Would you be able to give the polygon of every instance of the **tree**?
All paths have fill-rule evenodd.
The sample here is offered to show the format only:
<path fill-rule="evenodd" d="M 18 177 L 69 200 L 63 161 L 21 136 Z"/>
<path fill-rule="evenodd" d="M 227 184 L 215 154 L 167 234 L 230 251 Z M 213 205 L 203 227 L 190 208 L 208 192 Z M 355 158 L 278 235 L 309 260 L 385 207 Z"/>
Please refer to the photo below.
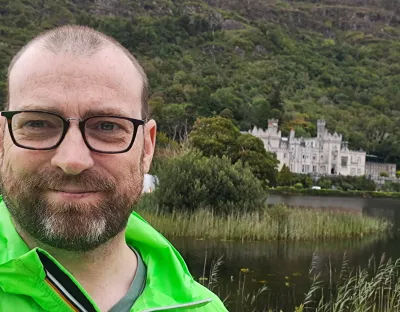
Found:
<path fill-rule="evenodd" d="M 205 118 L 201 118 L 197 119 L 189 136 L 189 142 L 192 147 L 200 150 L 206 157 L 215 156 L 221 157 L 226 156 L 232 159 L 237 156 L 237 140 L 240 135 L 240 131 L 234 125 L 231 120 L 217 116 L 219 117 Z"/>
<path fill-rule="evenodd" d="M 149 101 L 149 105 L 152 117 L 152 118 L 156 119 L 159 125 L 159 130 L 163 132 L 169 136 L 173 140 L 186 141 L 189 129 L 190 112 L 189 114 L 191 104 L 187 103 L 182 103 L 178 104 L 174 103 L 170 104 L 166 104 L 162 96 L 158 95 L 153 97 Z"/>
<path fill-rule="evenodd" d="M 332 181 L 330 179 L 324 178 L 320 178 L 318 181 L 317 185 L 324 189 L 330 189 L 332 186 Z"/>
<path fill-rule="evenodd" d="M 219 115 L 224 118 L 234 120 L 234 118 L 233 114 L 231 110 L 227 108 L 226 108 L 222 111 L 221 111 Z"/>
<path fill-rule="evenodd" d="M 380 177 L 389 177 L 389 174 L 387 172 L 383 171 L 384 172 L 380 172 L 379 176 L 380 174 Z"/>
<path fill-rule="evenodd" d="M 297 189 L 302 189 L 303 188 L 303 184 L 299 182 L 300 183 L 297 183 L 293 186 Z"/>
<path fill-rule="evenodd" d="M 188 152 L 169 159 L 155 172 L 159 180 L 159 185 L 154 194 L 160 207 L 169 211 L 176 210 L 186 210 L 193 211 L 200 208 L 207 209 L 213 209 L 215 213 L 225 214 L 237 211 L 255 211 L 263 208 L 266 198 L 266 194 L 259 180 L 255 178 L 248 166 L 239 161 L 235 164 L 232 164 L 230 159 L 224 156 L 222 158 L 213 156 L 209 157 L 205 157 L 200 151 L 194 150 Z"/>
<path fill-rule="evenodd" d="M 303 181 L 303 184 L 305 188 L 309 188 L 312 187 L 313 183 L 313 181 L 311 177 L 310 176 L 306 176 Z"/>
<path fill-rule="evenodd" d="M 281 171 L 278 173 L 277 180 L 277 184 L 280 186 L 291 186 L 292 184 L 292 179 L 293 177 L 291 172 L 289 168 L 285 163 L 282 167 Z"/>
<path fill-rule="evenodd" d="M 369 179 L 364 176 L 360 176 L 362 177 L 356 177 L 355 183 L 354 187 L 355 185 L 356 190 L 375 191 L 376 189 L 376 185 L 374 181 Z"/>
<path fill-rule="evenodd" d="M 262 141 L 251 134 L 241 134 L 238 128 L 236 128 L 232 121 L 218 116 L 211 118 L 201 118 L 197 120 L 189 137 L 190 147 L 198 149 L 206 156 L 216 156 L 221 157 L 226 156 L 231 159 L 232 163 L 240 162 L 248 164 L 254 175 L 262 182 L 264 186 L 276 184 L 276 180 L 278 161 L 275 154 L 267 152 Z"/>
<path fill-rule="evenodd" d="M 188 134 L 188 117 L 186 113 L 186 110 L 190 104 L 186 103 L 180 104 L 169 104 L 164 106 L 161 111 L 162 117 L 161 124 L 162 126 L 160 128 L 170 135 L 173 140 L 179 139 L 179 141 L 186 141 Z"/>
<path fill-rule="evenodd" d="M 273 87 L 273 89 L 270 95 L 269 96 L 269 102 L 272 108 L 283 112 L 283 102 L 282 98 L 281 91 L 279 84 L 274 84 Z"/>
<path fill-rule="evenodd" d="M 343 181 L 341 185 L 342 189 L 346 191 L 353 190 L 354 188 L 355 187 L 351 184 L 345 181 Z"/>
<path fill-rule="evenodd" d="M 277 159 L 275 154 L 267 152 L 262 141 L 258 138 L 250 134 L 242 134 L 238 137 L 237 144 L 237 156 L 232 160 L 235 162 L 239 160 L 243 162 L 248 164 L 251 170 L 256 177 L 262 182 L 264 186 L 272 185 L 276 185 L 277 167 L 279 162 Z"/>
<path fill-rule="evenodd" d="M 211 95 L 211 99 L 214 107 L 217 111 L 221 111 L 226 108 L 230 109 L 233 113 L 235 115 L 239 108 L 242 104 L 242 100 L 235 91 L 233 87 L 227 87 L 225 88 L 221 88 L 217 90 Z"/>

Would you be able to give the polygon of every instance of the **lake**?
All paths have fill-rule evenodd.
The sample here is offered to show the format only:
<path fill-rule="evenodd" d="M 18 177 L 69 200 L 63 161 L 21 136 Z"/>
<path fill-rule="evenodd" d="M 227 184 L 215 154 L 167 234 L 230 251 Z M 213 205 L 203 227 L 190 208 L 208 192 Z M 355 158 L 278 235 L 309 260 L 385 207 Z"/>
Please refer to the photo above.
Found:
<path fill-rule="evenodd" d="M 223 255 L 223 263 L 220 267 L 220 283 L 223 287 L 223 298 L 229 291 L 233 292 L 237 291 L 240 276 L 241 283 L 246 275 L 245 288 L 249 291 L 255 291 L 265 283 L 269 288 L 268 292 L 264 292 L 260 300 L 257 311 L 263 311 L 262 307 L 267 304 L 271 307 L 279 308 L 285 311 L 294 311 L 293 306 L 300 304 L 304 298 L 304 293 L 308 291 L 310 283 L 309 270 L 314 256 L 314 266 L 327 278 L 329 265 L 335 270 L 339 271 L 345 254 L 351 265 L 366 267 L 372 254 L 376 256 L 377 263 L 383 253 L 394 259 L 400 258 L 400 199 L 374 198 L 351 198 L 314 196 L 269 195 L 268 205 L 285 204 L 291 206 L 344 210 L 376 217 L 388 218 L 394 225 L 391 235 L 366 236 L 361 239 L 347 239 L 313 242 L 243 242 L 199 240 L 183 238 L 170 239 L 185 259 L 191 272 L 197 279 L 203 275 L 204 266 L 206 262 L 206 276 L 208 276 L 211 261 L 216 259 Z M 245 311 L 236 306 L 232 311 Z M 248 273 L 241 272 L 241 269 L 249 269 Z"/>

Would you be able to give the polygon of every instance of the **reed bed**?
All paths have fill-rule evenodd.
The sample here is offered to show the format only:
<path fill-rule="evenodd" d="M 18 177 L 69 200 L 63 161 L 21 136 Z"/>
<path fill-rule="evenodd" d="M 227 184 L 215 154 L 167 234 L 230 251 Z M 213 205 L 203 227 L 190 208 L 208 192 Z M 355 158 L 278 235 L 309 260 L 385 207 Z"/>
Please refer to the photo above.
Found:
<path fill-rule="evenodd" d="M 138 212 L 155 228 L 168 237 L 177 237 L 181 236 L 205 239 L 236 240 L 248 241 L 257 240 L 317 240 L 333 238 L 361 237 L 368 234 L 384 232 L 390 229 L 391 225 L 388 221 L 352 213 L 340 211 L 321 210 L 300 208 L 290 208 L 286 206 L 280 205 L 258 212 L 240 213 L 234 213 L 224 216 L 218 215 L 207 209 L 202 209 L 195 212 L 175 211 L 170 213 L 157 209 L 153 210 L 139 209 Z"/>
<path fill-rule="evenodd" d="M 385 255 L 382 255 L 380 262 L 376 264 L 374 256 L 370 259 L 368 267 L 363 269 L 359 267 L 356 269 L 351 269 L 347 260 L 345 258 L 335 286 L 332 287 L 333 283 L 330 279 L 328 288 L 323 282 L 319 278 L 318 274 L 314 276 L 313 282 L 303 304 L 295 310 L 298 312 L 308 311 L 323 312 L 396 312 L 400 311 L 400 258 L 395 261 L 391 259 L 385 261 Z"/>
<path fill-rule="evenodd" d="M 200 278 L 200 282 L 218 295 L 224 302 L 231 312 L 261 311 L 276 312 L 290 311 L 298 312 L 400 312 L 400 259 L 393 261 L 392 259 L 386 260 L 383 254 L 378 264 L 374 256 L 370 258 L 368 266 L 364 268 L 359 267 L 355 268 L 351 267 L 345 255 L 342 265 L 342 269 L 337 270 L 330 267 L 328 272 L 331 279 L 325 280 L 321 277 L 321 272 L 317 272 L 313 259 L 310 272 L 311 285 L 302 302 L 299 306 L 294 306 L 290 309 L 282 301 L 271 300 L 271 292 L 268 286 L 264 284 L 257 289 L 249 290 L 250 282 L 247 277 L 248 269 L 241 269 L 235 288 L 228 291 L 226 285 L 220 284 L 218 273 L 222 262 L 221 258 L 214 262 L 211 267 L 209 277 Z M 286 306 L 283 310 L 279 306 Z"/>

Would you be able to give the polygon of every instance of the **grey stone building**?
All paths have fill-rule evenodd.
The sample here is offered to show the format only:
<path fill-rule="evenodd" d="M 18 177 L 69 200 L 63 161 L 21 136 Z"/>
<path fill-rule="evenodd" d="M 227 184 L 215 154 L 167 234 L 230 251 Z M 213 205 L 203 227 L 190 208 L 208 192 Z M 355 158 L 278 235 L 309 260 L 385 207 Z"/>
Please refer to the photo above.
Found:
<path fill-rule="evenodd" d="M 329 134 L 324 120 L 317 120 L 317 137 L 309 138 L 295 138 L 295 130 L 291 130 L 289 137 L 282 137 L 281 132 L 278 127 L 278 121 L 271 118 L 268 122 L 268 128 L 265 130 L 254 128 L 248 132 L 262 140 L 267 151 L 276 153 L 277 157 L 280 162 L 279 167 L 279 171 L 285 163 L 293 173 L 297 173 L 321 175 L 340 175 L 361 176 L 366 174 L 366 153 L 362 151 L 349 150 L 347 141 L 343 141 L 342 135 L 337 133 Z"/>

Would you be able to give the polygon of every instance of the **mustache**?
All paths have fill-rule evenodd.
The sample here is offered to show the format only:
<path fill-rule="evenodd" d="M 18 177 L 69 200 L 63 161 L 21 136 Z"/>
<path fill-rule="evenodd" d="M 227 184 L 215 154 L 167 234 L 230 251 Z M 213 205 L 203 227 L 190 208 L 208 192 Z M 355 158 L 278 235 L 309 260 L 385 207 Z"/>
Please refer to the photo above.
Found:
<path fill-rule="evenodd" d="M 117 183 L 113 178 L 97 169 L 91 169 L 83 172 L 77 175 L 67 175 L 63 172 L 48 168 L 46 168 L 35 173 L 33 177 L 31 175 L 30 179 L 22 179 L 23 183 L 28 187 L 32 187 L 42 189 L 52 189 L 59 190 L 71 185 L 85 190 L 96 191 L 115 191 L 117 188 Z"/>

